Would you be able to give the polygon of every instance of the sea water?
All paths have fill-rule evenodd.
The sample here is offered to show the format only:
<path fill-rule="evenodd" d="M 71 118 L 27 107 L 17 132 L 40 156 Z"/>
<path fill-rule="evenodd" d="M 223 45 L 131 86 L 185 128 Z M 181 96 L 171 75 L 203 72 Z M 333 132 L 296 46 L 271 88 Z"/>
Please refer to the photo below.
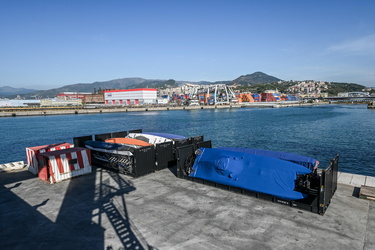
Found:
<path fill-rule="evenodd" d="M 213 147 L 241 147 L 283 151 L 312 157 L 320 161 L 322 167 L 329 166 L 329 160 L 340 153 L 339 167 L 340 171 L 371 176 L 375 176 L 375 110 L 367 109 L 366 105 L 324 105 L 305 107 L 293 107 L 273 109 L 267 108 L 241 108 L 158 111 L 88 114 L 0 118 L 0 131 L 1 135 L 0 154 L 0 164 L 22 160 L 26 159 L 25 147 L 36 146 L 64 142 L 73 142 L 73 137 L 137 129 L 143 129 L 143 131 L 172 133 L 189 137 L 203 135 L 206 140 L 212 140 Z"/>

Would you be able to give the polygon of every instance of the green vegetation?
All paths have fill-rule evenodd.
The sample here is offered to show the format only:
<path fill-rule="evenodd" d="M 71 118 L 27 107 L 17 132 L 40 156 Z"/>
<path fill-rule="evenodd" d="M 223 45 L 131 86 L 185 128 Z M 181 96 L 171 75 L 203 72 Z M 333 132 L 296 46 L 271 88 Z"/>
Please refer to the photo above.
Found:
<path fill-rule="evenodd" d="M 336 96 L 339 92 L 363 92 L 363 91 L 366 87 L 362 85 L 351 83 L 346 83 L 330 82 L 332 83 L 327 83 L 328 87 L 328 94 L 332 96 Z"/>
<path fill-rule="evenodd" d="M 148 80 L 144 82 L 141 83 L 128 86 L 127 89 L 138 88 L 153 88 L 160 89 L 173 88 L 178 87 L 178 85 L 175 80 L 171 79 L 170 79 L 166 81 L 156 80 Z"/>
<path fill-rule="evenodd" d="M 298 84 L 298 82 L 292 81 L 284 81 L 280 82 L 266 83 L 247 85 L 239 85 L 235 88 L 243 92 L 262 93 L 268 90 L 278 90 L 279 92 L 288 94 L 287 91 L 288 88 Z M 375 94 L 375 89 L 367 90 L 366 91 L 367 87 L 358 84 L 350 83 L 327 82 L 326 83 L 328 88 L 325 92 L 323 89 L 322 93 L 327 92 L 329 96 L 337 96 L 341 92 L 370 92 L 370 94 Z M 305 81 L 308 82 L 310 81 Z"/>
<path fill-rule="evenodd" d="M 262 72 L 256 72 L 254 73 L 241 76 L 234 80 L 229 83 L 229 84 L 246 85 L 262 84 L 267 83 L 272 83 L 277 82 L 282 80 L 269 75 L 268 75 Z"/>

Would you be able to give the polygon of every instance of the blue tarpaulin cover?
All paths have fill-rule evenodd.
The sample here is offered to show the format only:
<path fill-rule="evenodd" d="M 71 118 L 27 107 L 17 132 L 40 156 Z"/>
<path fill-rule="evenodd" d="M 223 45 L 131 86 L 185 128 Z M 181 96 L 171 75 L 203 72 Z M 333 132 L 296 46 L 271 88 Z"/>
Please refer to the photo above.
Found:
<path fill-rule="evenodd" d="M 316 159 L 292 153 L 288 153 L 284 152 L 267 150 L 255 149 L 245 148 L 223 147 L 218 148 L 220 149 L 234 151 L 242 152 L 252 154 L 265 156 L 275 158 L 292 162 L 306 167 L 312 170 L 316 167 L 319 163 Z"/>
<path fill-rule="evenodd" d="M 269 194 L 287 200 L 295 200 L 305 198 L 307 195 L 300 192 L 294 191 L 295 186 L 295 182 L 297 175 L 308 174 L 312 171 L 303 166 L 287 161 L 265 156 L 251 154 L 243 152 L 219 149 L 215 148 L 200 148 L 201 152 L 197 155 L 191 172 L 189 176 L 231 186 L 242 188 L 247 190 Z"/>
<path fill-rule="evenodd" d="M 179 135 L 171 134 L 167 133 L 151 132 L 144 132 L 142 133 L 146 134 L 162 137 L 170 139 L 185 139 L 186 137 Z"/>

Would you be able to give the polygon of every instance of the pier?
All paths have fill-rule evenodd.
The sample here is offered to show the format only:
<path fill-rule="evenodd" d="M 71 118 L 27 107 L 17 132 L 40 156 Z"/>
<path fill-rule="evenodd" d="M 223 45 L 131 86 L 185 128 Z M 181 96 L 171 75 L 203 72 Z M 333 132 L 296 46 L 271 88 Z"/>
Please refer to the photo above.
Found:
<path fill-rule="evenodd" d="M 11 164 L 4 168 L 5 172 L 0 173 L 0 232 L 2 249 L 76 249 L 80 248 L 99 249 L 375 249 L 375 202 L 358 198 L 358 191 L 361 185 L 375 185 L 375 177 L 357 175 L 340 172 L 338 179 L 338 188 L 324 216 L 259 199 L 176 178 L 173 168 L 162 170 L 136 179 L 99 168 L 94 168 L 93 173 L 51 185 L 39 180 L 19 164 Z"/>

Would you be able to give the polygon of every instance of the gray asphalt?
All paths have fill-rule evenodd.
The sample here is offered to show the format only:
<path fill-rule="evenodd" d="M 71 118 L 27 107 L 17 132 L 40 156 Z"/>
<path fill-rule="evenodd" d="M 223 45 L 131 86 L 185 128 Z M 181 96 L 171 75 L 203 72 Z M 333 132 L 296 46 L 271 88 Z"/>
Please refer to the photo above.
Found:
<path fill-rule="evenodd" d="M 92 174 L 78 177 L 55 184 L 48 184 L 40 180 L 25 169 L 0 173 L 0 249 L 167 249 L 375 249 L 375 202 L 358 198 L 358 187 L 340 184 L 324 216 L 259 199 L 238 194 L 177 178 L 173 170 L 167 169 L 136 179 L 94 167 Z"/>

